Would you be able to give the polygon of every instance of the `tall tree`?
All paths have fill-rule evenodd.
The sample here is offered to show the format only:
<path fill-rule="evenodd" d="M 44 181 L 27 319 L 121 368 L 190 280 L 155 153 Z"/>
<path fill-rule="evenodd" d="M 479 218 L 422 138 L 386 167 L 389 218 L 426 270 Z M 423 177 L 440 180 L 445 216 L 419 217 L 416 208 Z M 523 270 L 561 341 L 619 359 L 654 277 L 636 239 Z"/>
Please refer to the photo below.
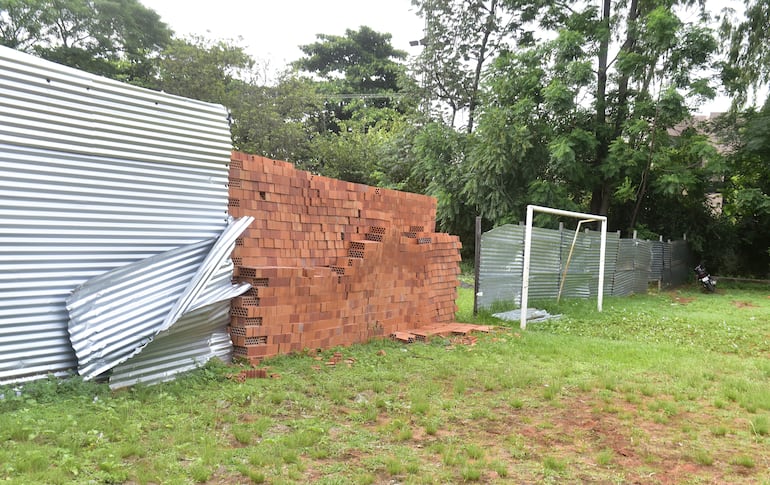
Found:
<path fill-rule="evenodd" d="M 517 51 L 504 52 L 497 61 L 486 82 L 489 99 L 479 117 L 479 150 L 468 155 L 472 170 L 481 179 L 471 179 L 465 187 L 469 197 L 476 201 L 483 213 L 498 216 L 501 211 L 520 211 L 524 201 L 560 198 L 562 204 L 586 205 L 588 212 L 607 215 L 614 206 L 625 220 L 613 220 L 623 230 L 637 224 L 642 200 L 653 185 L 649 177 L 665 172 L 669 186 L 679 183 L 679 193 L 701 198 L 703 194 L 687 192 L 687 171 L 678 169 L 685 161 L 675 155 L 674 144 L 695 140 L 669 136 L 669 130 L 689 118 L 691 109 L 716 93 L 705 73 L 712 66 L 717 47 L 716 34 L 706 26 L 707 12 L 700 6 L 688 1 L 656 0 L 612 3 L 603 0 L 600 8 L 589 2 L 572 3 L 569 8 L 554 1 L 538 13 L 538 24 L 553 33 L 529 46 L 520 46 Z M 684 10 L 697 20 L 685 21 Z M 509 183 L 495 183 L 501 178 L 509 177 Z M 718 159 L 710 154 L 701 163 Z M 632 206 L 631 210 L 618 210 L 623 204 Z"/>
<path fill-rule="evenodd" d="M 160 19 L 157 13 L 145 7 L 137 0 L 0 0 L 0 25 L 1 44 L 35 54 L 47 59 L 100 75 L 142 84 L 152 75 L 152 59 L 170 40 L 172 32 Z"/>
<path fill-rule="evenodd" d="M 232 132 L 234 147 L 239 150 L 263 155 L 271 158 L 294 162 L 305 168 L 310 168 L 309 161 L 313 159 L 311 141 L 320 136 L 317 130 L 319 113 L 323 113 L 323 98 L 318 95 L 316 85 L 306 79 L 285 76 L 280 79 L 277 85 L 266 85 L 255 82 L 236 84 L 230 103 L 233 116 Z"/>
<path fill-rule="evenodd" d="M 762 87 L 767 87 L 770 83 L 770 43 L 767 38 L 770 27 L 770 0 L 744 0 L 745 12 L 743 16 L 736 16 L 735 9 L 727 9 L 723 12 L 721 30 L 723 42 L 723 48 L 726 54 L 726 58 L 722 64 L 722 80 L 727 91 L 732 97 L 736 108 L 744 107 L 749 100 L 748 96 L 752 91 L 756 94 Z"/>
<path fill-rule="evenodd" d="M 158 60 L 158 76 L 153 88 L 185 97 L 232 106 L 231 96 L 235 86 L 242 82 L 248 82 L 255 62 L 243 49 L 232 41 L 224 40 L 213 41 L 199 36 L 193 36 L 187 39 L 174 39 L 164 50 Z"/>
<path fill-rule="evenodd" d="M 413 5 L 418 8 L 418 14 L 425 19 L 425 35 L 421 42 L 424 47 L 415 62 L 416 75 L 422 82 L 430 106 L 436 100 L 442 119 L 451 126 L 455 126 L 459 113 L 467 112 L 466 132 L 472 132 L 475 124 L 475 115 L 479 100 L 479 89 L 484 69 L 500 50 L 509 45 L 524 23 L 533 19 L 537 2 L 524 2 L 513 0 L 412 0 Z"/>
<path fill-rule="evenodd" d="M 730 260 L 732 272 L 764 278 L 770 277 L 770 97 L 760 111 L 751 109 L 746 111 L 733 123 L 726 127 L 734 136 L 730 137 L 734 140 L 728 160 L 728 173 L 723 190 L 724 200 L 724 214 L 733 228 L 731 232 L 735 239 Z"/>
<path fill-rule="evenodd" d="M 300 46 L 306 56 L 294 62 L 293 67 L 304 73 L 310 74 L 319 81 L 319 92 L 327 96 L 327 107 L 328 113 L 320 130 L 329 130 L 336 133 L 340 128 L 337 122 L 351 119 L 354 112 L 369 109 L 389 108 L 402 112 L 411 111 L 415 103 L 410 97 L 405 96 L 410 88 L 410 82 L 403 61 L 407 54 L 392 47 L 390 34 L 377 32 L 363 25 L 359 30 L 348 29 L 344 36 L 324 34 L 317 34 L 318 42 Z"/>

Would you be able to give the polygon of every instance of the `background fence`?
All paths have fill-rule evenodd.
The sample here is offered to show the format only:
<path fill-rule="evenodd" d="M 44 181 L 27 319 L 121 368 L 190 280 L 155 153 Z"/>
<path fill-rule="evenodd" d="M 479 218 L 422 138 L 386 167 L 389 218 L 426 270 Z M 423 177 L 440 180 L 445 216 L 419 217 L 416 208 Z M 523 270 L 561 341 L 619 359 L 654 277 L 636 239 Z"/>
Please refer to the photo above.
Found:
<path fill-rule="evenodd" d="M 529 299 L 552 299 L 557 297 L 565 267 L 568 273 L 561 294 L 566 298 L 585 298 L 597 296 L 598 282 L 600 232 L 588 230 L 579 234 L 570 259 L 569 254 L 575 231 L 566 229 L 558 230 L 533 227 L 529 291 Z M 621 239 L 618 233 L 608 233 L 606 244 L 604 295 L 620 296 L 646 292 L 650 282 L 659 282 L 661 287 L 675 286 L 687 282 L 690 277 L 692 259 L 685 240 L 664 242 L 635 239 Z M 509 224 L 492 229 L 482 235 L 479 266 L 479 291 L 477 302 L 478 308 L 487 308 L 497 301 L 512 301 L 520 305 L 524 254 L 524 240 L 525 226 Z"/>

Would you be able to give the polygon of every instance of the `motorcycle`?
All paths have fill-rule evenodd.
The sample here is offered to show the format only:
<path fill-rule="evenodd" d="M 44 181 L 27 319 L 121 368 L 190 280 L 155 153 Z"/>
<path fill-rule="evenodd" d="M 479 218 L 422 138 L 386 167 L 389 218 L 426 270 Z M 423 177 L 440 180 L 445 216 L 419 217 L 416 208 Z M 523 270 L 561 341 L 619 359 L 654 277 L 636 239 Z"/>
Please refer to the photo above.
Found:
<path fill-rule="evenodd" d="M 716 288 L 716 282 L 706 270 L 702 263 L 694 267 L 694 271 L 698 280 L 707 292 L 715 292 Z"/>

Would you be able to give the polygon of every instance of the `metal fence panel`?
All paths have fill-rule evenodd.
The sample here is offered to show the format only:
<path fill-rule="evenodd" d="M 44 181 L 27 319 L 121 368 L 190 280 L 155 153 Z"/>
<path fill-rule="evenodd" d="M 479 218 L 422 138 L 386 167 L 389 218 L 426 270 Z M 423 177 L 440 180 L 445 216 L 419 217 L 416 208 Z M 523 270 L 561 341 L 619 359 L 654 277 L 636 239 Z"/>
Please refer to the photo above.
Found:
<path fill-rule="evenodd" d="M 479 269 L 479 285 L 478 306 L 486 308 L 491 307 L 495 302 L 504 301 L 520 303 L 521 283 L 521 278 L 523 267 L 524 226 L 509 224 L 492 229 L 482 235 Z"/>
<path fill-rule="evenodd" d="M 601 233 L 594 231 L 583 231 L 578 235 L 568 269 L 566 266 L 575 232 L 533 228 L 533 237 L 530 282 L 530 299 L 551 299 L 557 297 L 562 275 L 566 267 L 567 273 L 561 296 L 571 298 L 597 297 Z M 671 243 L 654 242 L 635 239 L 621 239 L 619 233 L 608 233 L 606 241 L 604 295 L 621 296 L 647 292 L 648 281 L 654 276 L 665 284 L 671 281 L 686 282 L 689 275 L 689 251 L 685 240 Z M 479 308 L 488 308 L 497 301 L 505 301 L 520 304 L 523 263 L 523 250 L 524 226 L 507 225 L 496 228 L 482 235 L 479 280 L 480 294 L 477 301 Z"/>
<path fill-rule="evenodd" d="M 557 230 L 532 227 L 532 236 L 529 285 L 529 299 L 534 300 L 552 298 L 558 293 L 562 265 L 561 250 L 562 232 Z"/>
<path fill-rule="evenodd" d="M 682 240 L 678 240 L 667 243 L 670 249 L 671 258 L 670 275 L 668 280 L 664 282 L 667 286 L 675 286 L 684 284 L 692 280 L 693 276 L 692 269 L 695 264 L 693 258 L 686 241 Z"/>
<path fill-rule="evenodd" d="M 65 299 L 76 286 L 99 274 L 171 249 L 214 237 L 226 226 L 230 137 L 225 108 L 125 85 L 0 47 L 0 246 L 0 382 L 24 380 L 48 373 L 62 373 L 76 367 L 76 359 L 68 337 Z"/>
<path fill-rule="evenodd" d="M 651 259 L 650 264 L 650 270 L 648 278 L 648 281 L 661 281 L 663 277 L 664 261 L 664 248 L 666 244 L 661 241 L 651 241 L 650 244 Z"/>
<path fill-rule="evenodd" d="M 478 304 L 479 308 L 489 308 L 496 302 L 502 301 L 520 304 L 523 266 L 524 238 L 525 227 L 518 225 L 504 225 L 482 234 Z M 530 287 L 530 298 L 534 300 L 554 298 L 558 295 L 559 288 L 574 232 L 533 227 L 533 240 L 531 258 Z M 594 231 L 579 234 L 564 284 L 563 297 L 592 297 L 597 296 L 601 233 Z M 618 233 L 608 233 L 606 242 L 604 294 L 611 294 L 620 239 Z"/>

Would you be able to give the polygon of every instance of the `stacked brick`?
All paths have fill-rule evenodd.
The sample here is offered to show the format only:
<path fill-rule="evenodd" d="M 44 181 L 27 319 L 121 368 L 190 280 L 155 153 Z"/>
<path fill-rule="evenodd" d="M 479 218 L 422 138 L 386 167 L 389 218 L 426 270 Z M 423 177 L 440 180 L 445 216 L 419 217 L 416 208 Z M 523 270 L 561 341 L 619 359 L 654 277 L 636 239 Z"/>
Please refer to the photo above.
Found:
<path fill-rule="evenodd" d="M 366 186 L 318 176 L 296 169 L 289 163 L 236 152 L 231 162 L 229 213 L 236 217 L 251 215 L 256 220 L 237 242 L 233 255 L 236 280 L 252 283 L 252 290 L 232 302 L 230 332 L 237 356 L 256 362 L 266 357 L 290 352 L 352 344 L 422 326 L 454 321 L 460 244 L 458 237 L 435 232 L 436 200 L 426 196 Z"/>

